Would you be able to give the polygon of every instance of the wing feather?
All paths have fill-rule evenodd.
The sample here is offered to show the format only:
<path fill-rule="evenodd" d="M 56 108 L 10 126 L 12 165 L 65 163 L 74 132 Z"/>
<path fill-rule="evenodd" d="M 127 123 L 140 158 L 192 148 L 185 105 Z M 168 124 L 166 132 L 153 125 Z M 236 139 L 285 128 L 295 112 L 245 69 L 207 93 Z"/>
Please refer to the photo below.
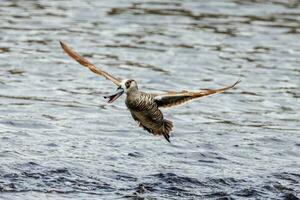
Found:
<path fill-rule="evenodd" d="M 66 44 L 64 42 L 60 41 L 60 44 L 63 49 L 69 56 L 75 60 L 80 64 L 86 67 L 92 71 L 93 72 L 99 75 L 103 76 L 107 79 L 111 80 L 112 82 L 118 86 L 120 85 L 121 81 L 119 78 L 117 78 L 110 74 L 98 68 L 93 64 L 88 61 L 88 60 L 84 58 L 74 51 Z"/>
<path fill-rule="evenodd" d="M 189 101 L 202 97 L 218 93 L 222 93 L 229 89 L 233 88 L 235 86 L 242 81 L 239 80 L 238 81 L 231 85 L 220 89 L 204 89 L 194 92 L 188 91 L 174 92 L 170 92 L 163 94 L 155 95 L 155 100 L 159 108 L 160 107 L 171 107 L 175 106 L 180 105 Z"/>

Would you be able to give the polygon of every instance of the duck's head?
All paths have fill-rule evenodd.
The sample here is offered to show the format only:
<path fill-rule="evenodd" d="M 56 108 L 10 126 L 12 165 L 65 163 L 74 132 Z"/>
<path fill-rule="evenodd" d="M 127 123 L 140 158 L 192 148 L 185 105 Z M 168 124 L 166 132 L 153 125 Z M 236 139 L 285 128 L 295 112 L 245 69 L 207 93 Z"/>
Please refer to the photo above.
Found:
<path fill-rule="evenodd" d="M 135 80 L 131 79 L 127 80 L 123 80 L 117 89 L 115 93 L 111 94 L 112 95 L 104 96 L 105 99 L 109 98 L 108 103 L 112 103 L 113 102 L 117 99 L 125 92 L 127 94 L 131 92 L 137 91 L 138 89 L 137 82 Z"/>

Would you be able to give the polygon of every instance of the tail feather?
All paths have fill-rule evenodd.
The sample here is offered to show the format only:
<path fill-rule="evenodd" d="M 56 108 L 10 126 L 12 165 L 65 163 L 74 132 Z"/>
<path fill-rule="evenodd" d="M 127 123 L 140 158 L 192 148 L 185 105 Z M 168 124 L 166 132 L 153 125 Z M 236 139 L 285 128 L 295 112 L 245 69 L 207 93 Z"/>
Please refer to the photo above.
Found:
<path fill-rule="evenodd" d="M 170 132 L 171 132 L 173 127 L 173 123 L 172 122 L 168 120 L 164 120 L 163 124 L 163 128 L 162 133 L 166 140 L 170 143 L 170 138 L 169 140 L 170 136 Z"/>
<path fill-rule="evenodd" d="M 139 122 L 139 126 L 142 127 L 142 128 L 150 133 L 151 133 L 155 135 L 163 135 L 166 140 L 170 143 L 170 132 L 171 132 L 173 127 L 173 123 L 172 122 L 168 120 L 164 120 L 162 126 L 158 128 L 152 129 L 154 128 L 149 128 L 144 125 L 139 121 L 137 122 Z"/>

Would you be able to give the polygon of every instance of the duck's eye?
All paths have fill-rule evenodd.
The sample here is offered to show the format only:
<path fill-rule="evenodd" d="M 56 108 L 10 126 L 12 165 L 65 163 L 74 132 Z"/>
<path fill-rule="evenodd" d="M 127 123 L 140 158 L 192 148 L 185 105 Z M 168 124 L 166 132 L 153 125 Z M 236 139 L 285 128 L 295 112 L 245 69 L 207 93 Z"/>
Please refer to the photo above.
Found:
<path fill-rule="evenodd" d="M 127 81 L 125 84 L 126 88 L 129 88 L 130 86 L 131 81 Z"/>

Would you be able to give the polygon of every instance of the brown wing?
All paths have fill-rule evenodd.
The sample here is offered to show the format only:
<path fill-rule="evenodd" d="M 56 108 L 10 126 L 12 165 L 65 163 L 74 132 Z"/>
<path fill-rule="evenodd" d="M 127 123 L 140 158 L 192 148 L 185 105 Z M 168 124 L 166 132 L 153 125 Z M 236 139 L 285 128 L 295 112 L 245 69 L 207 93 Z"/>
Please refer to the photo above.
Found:
<path fill-rule="evenodd" d="M 66 53 L 72 58 L 82 65 L 88 68 L 93 72 L 99 75 L 103 76 L 107 79 L 111 80 L 112 82 L 118 86 L 120 85 L 121 81 L 119 78 L 117 78 L 110 74 L 98 68 L 93 64 L 91 63 L 87 60 L 74 51 L 64 43 L 65 42 L 60 41 L 61 46 Z"/>
<path fill-rule="evenodd" d="M 176 92 L 170 92 L 163 94 L 159 95 L 155 95 L 155 100 L 159 108 L 160 107 L 171 107 L 176 106 L 195 99 L 198 98 L 205 96 L 211 95 L 212 94 L 221 93 L 227 90 L 232 88 L 240 82 L 240 80 L 239 80 L 232 85 L 219 89 L 214 90 L 210 89 L 204 89 L 199 91 L 193 92 L 186 91 Z"/>

